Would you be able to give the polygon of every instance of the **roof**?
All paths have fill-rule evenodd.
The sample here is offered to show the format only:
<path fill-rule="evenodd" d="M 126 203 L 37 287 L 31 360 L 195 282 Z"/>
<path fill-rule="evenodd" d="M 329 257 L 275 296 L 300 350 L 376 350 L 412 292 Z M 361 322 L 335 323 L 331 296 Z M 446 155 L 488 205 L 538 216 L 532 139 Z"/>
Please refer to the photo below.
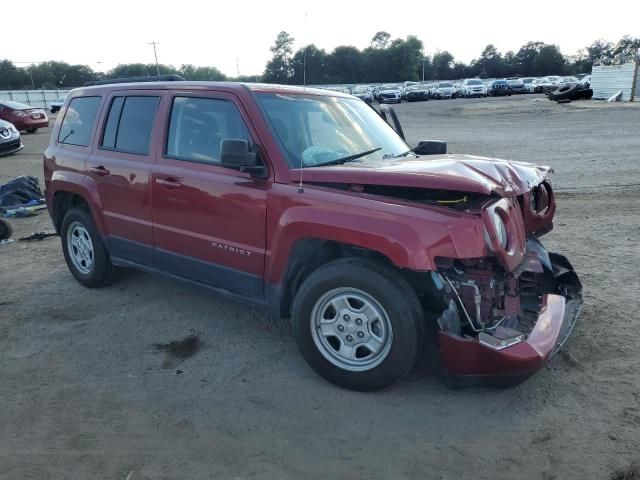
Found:
<path fill-rule="evenodd" d="M 335 91 L 301 86 L 255 83 L 227 82 L 197 81 L 160 81 L 156 82 L 145 82 L 117 83 L 80 87 L 84 91 L 107 91 L 127 89 L 128 90 L 144 90 L 153 89 L 170 90 L 183 89 L 206 90 L 208 89 L 229 91 L 248 90 L 255 92 L 280 93 L 287 94 L 303 94 L 342 97 L 349 97 L 350 95 Z"/>

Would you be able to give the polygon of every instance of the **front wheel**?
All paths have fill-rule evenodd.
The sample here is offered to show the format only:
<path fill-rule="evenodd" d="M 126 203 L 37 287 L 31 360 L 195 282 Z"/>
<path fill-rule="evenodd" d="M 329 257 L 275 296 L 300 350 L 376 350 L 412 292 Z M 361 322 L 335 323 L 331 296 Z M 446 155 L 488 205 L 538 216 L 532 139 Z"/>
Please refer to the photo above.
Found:
<path fill-rule="evenodd" d="M 344 388 L 361 391 L 373 391 L 389 386 L 404 376 L 414 365 L 422 348 L 424 332 L 424 320 L 421 307 L 415 292 L 404 278 L 396 270 L 374 261 L 358 258 L 347 258 L 334 261 L 313 272 L 304 282 L 295 297 L 292 310 L 294 336 L 302 354 L 311 367 L 320 375 L 329 381 Z"/>
<path fill-rule="evenodd" d="M 83 285 L 92 288 L 106 286 L 113 282 L 116 278 L 118 270 L 112 263 L 109 255 L 90 213 L 82 208 L 73 208 L 67 212 L 63 220 L 60 232 L 64 257 L 70 271 L 77 281 Z"/>

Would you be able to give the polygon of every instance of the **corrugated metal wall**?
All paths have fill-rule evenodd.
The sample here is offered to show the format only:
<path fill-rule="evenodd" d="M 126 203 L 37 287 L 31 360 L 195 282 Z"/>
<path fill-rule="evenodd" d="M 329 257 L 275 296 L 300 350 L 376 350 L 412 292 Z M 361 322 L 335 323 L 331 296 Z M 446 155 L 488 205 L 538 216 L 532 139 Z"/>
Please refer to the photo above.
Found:
<path fill-rule="evenodd" d="M 622 91 L 622 101 L 629 101 L 631 98 L 634 76 L 637 66 L 637 62 L 624 63 L 626 64 L 616 65 L 594 66 L 592 70 L 591 79 L 591 87 L 594 93 L 593 98 L 600 99 L 606 99 L 616 94 L 617 92 Z M 636 87 L 635 94 L 636 97 L 640 95 L 640 91 Z"/>
<path fill-rule="evenodd" d="M 52 101 L 65 96 L 68 94 L 69 90 L 13 90 L 11 91 L 0 91 L 0 100 L 11 100 L 33 106 L 34 107 L 48 109 Z"/>

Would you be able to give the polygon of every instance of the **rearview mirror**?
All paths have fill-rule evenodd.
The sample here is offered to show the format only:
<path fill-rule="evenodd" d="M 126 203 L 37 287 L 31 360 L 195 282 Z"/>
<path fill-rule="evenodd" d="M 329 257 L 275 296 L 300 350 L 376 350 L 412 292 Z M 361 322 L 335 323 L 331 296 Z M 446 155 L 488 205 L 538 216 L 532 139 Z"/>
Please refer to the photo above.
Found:
<path fill-rule="evenodd" d="M 419 155 L 430 155 L 447 154 L 447 144 L 445 141 L 431 140 L 427 140 L 425 141 L 420 141 L 417 147 L 413 148 L 413 152 Z"/>
<path fill-rule="evenodd" d="M 249 151 L 249 141 L 242 139 L 222 139 L 220 147 L 220 156 L 221 166 L 238 170 L 242 172 L 247 172 L 254 176 L 266 178 L 266 170 L 265 166 L 261 164 L 256 153 Z"/>

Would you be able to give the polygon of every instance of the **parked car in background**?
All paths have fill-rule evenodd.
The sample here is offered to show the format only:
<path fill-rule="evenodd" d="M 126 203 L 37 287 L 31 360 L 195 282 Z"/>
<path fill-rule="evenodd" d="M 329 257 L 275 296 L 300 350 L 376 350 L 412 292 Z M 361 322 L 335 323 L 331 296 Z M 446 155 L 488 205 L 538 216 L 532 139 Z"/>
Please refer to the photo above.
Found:
<path fill-rule="evenodd" d="M 23 148 L 19 131 L 17 129 L 13 124 L 5 120 L 0 120 L 0 156 L 3 156 L 15 153 Z"/>
<path fill-rule="evenodd" d="M 524 78 L 520 78 L 524 85 L 524 89 L 526 93 L 534 93 L 535 85 L 536 78 L 532 77 L 526 77 Z"/>
<path fill-rule="evenodd" d="M 352 91 L 352 95 L 353 95 L 368 103 L 373 103 L 373 95 L 370 88 L 367 86 L 355 86 Z"/>
<path fill-rule="evenodd" d="M 488 90 L 488 95 L 491 96 L 507 96 L 505 95 L 511 96 L 512 94 L 511 90 L 507 81 L 505 80 L 494 80 L 489 83 Z"/>
<path fill-rule="evenodd" d="M 466 79 L 462 82 L 463 94 L 466 98 L 473 97 L 487 97 L 487 88 L 485 84 L 481 80 L 477 79 Z"/>
<path fill-rule="evenodd" d="M 402 96 L 401 90 L 399 86 L 394 84 L 385 84 L 387 85 L 382 85 L 378 94 L 378 101 L 381 103 L 388 103 L 393 102 L 400 103 Z"/>
<path fill-rule="evenodd" d="M 526 92 L 525 85 L 523 81 L 521 79 L 517 79 L 511 78 L 513 79 L 507 79 L 507 82 L 512 93 L 517 94 L 527 93 Z"/>
<path fill-rule="evenodd" d="M 429 99 L 429 89 L 427 85 L 418 84 L 412 85 L 407 87 L 405 93 L 405 99 L 409 102 L 425 100 L 428 101 Z"/>
<path fill-rule="evenodd" d="M 64 103 L 66 97 L 61 97 L 52 101 L 50 104 L 50 113 L 55 113 L 59 111 Z"/>
<path fill-rule="evenodd" d="M 411 81 L 405 81 L 400 88 L 401 88 L 402 98 L 402 99 L 406 99 L 406 95 L 407 91 L 408 88 L 413 86 L 420 85 L 420 83 L 419 82 Z"/>
<path fill-rule="evenodd" d="M 47 127 L 49 122 L 46 112 L 40 108 L 34 108 L 28 105 L 17 102 L 4 100 L 0 100 L 0 118 L 13 124 L 17 130 L 33 133 L 39 129 Z"/>
<path fill-rule="evenodd" d="M 435 89 L 435 98 L 439 99 L 452 98 L 456 98 L 456 90 L 452 82 L 439 82 Z"/>
<path fill-rule="evenodd" d="M 548 76 L 542 78 L 538 86 L 536 93 L 548 93 L 554 90 L 560 86 L 560 82 L 561 76 Z"/>
<path fill-rule="evenodd" d="M 560 85 L 573 84 L 579 84 L 582 82 L 577 77 L 573 76 L 566 76 L 560 78 L 559 83 Z"/>

